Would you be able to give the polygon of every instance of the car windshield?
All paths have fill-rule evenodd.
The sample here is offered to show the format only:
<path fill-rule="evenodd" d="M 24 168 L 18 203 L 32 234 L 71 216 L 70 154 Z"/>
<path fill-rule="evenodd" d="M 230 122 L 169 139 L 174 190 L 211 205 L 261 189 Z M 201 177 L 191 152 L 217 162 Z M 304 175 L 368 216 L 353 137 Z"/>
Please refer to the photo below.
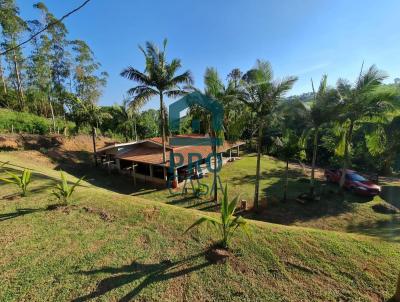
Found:
<path fill-rule="evenodd" d="M 347 174 L 348 179 L 353 180 L 351 181 L 356 181 L 361 182 L 366 181 L 366 179 L 360 175 L 353 173 L 349 174 Z"/>

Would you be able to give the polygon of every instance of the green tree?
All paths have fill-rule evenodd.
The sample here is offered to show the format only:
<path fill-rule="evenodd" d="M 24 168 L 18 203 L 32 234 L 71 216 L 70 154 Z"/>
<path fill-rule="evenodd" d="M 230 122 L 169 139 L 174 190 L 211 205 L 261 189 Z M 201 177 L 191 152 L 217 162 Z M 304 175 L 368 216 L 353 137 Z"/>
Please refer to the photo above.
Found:
<path fill-rule="evenodd" d="M 1 45 L 3 49 L 9 49 L 16 46 L 22 33 L 27 29 L 26 23 L 19 15 L 19 9 L 14 0 L 0 0 L 0 25 L 2 29 L 2 34 L 3 40 Z M 25 98 L 23 86 L 22 69 L 24 65 L 24 59 L 20 48 L 14 49 L 6 54 L 6 60 L 10 63 L 9 65 L 14 67 L 10 69 L 9 79 L 11 78 L 18 92 L 19 109 L 22 110 L 25 106 Z"/>
<path fill-rule="evenodd" d="M 51 13 L 43 2 L 39 2 L 33 5 L 41 12 L 40 24 L 40 28 L 42 28 L 48 24 L 54 24 L 44 33 L 40 35 L 42 53 L 46 60 L 45 62 L 38 62 L 41 64 L 35 64 L 34 67 L 40 70 L 44 65 L 48 65 L 47 69 L 49 69 L 47 76 L 50 80 L 45 90 L 48 98 L 48 102 L 50 107 L 53 120 L 57 110 L 60 114 L 64 114 L 64 99 L 63 95 L 65 90 L 65 82 L 70 74 L 70 55 L 67 49 L 69 43 L 66 37 L 68 33 L 67 29 L 63 22 L 54 22 L 58 19 Z"/>
<path fill-rule="evenodd" d="M 95 61 L 93 52 L 85 42 L 80 40 L 76 40 L 71 42 L 73 50 L 75 54 L 74 79 L 75 95 L 79 98 L 86 102 L 96 103 L 101 95 L 102 89 L 106 84 L 108 75 L 106 72 L 99 72 L 101 64 Z"/>
<path fill-rule="evenodd" d="M 118 105 L 114 106 L 113 110 L 114 116 L 118 123 L 117 130 L 121 132 L 124 136 L 125 140 L 133 139 L 138 140 L 137 129 L 137 121 L 138 115 L 134 107 L 129 106 L 129 99 L 123 99 L 122 105 Z"/>
<path fill-rule="evenodd" d="M 106 85 L 108 75 L 105 71 L 99 73 L 100 63 L 96 62 L 93 57 L 93 53 L 89 46 L 84 41 L 76 40 L 72 42 L 72 48 L 75 54 L 74 86 L 77 100 L 74 104 L 78 106 L 73 106 L 74 111 L 74 115 L 78 123 L 82 123 L 83 122 L 91 126 L 95 163 L 97 166 L 96 130 L 99 126 L 107 114 L 102 111 L 100 107 L 96 105 L 102 92 L 102 88 Z"/>
<path fill-rule="evenodd" d="M 158 128 L 160 114 L 158 110 L 152 109 L 148 109 L 150 110 L 142 111 L 138 118 L 137 130 L 139 138 L 143 139 L 146 138 L 150 138 L 155 137 L 159 135 L 159 126 Z"/>
<path fill-rule="evenodd" d="M 339 115 L 339 119 L 342 123 L 345 130 L 343 137 L 343 160 L 342 171 L 346 171 L 350 164 L 350 146 L 352 140 L 354 129 L 358 122 L 364 119 L 379 116 L 390 108 L 392 108 L 391 102 L 395 96 L 392 92 L 377 89 L 382 83 L 386 76 L 383 72 L 377 69 L 375 65 L 372 65 L 369 69 L 364 72 L 361 70 L 360 74 L 355 84 L 351 85 L 347 80 L 340 79 L 337 84 L 337 90 L 339 94 L 341 106 L 341 110 Z M 342 173 L 342 176 L 340 180 L 340 186 L 342 189 L 345 181 L 345 173 Z"/>
<path fill-rule="evenodd" d="M 400 115 L 387 122 L 374 122 L 372 126 L 373 126 L 373 131 L 365 135 L 366 143 L 369 152 L 375 159 L 379 164 L 381 171 L 387 175 L 392 173 L 391 169 L 395 161 L 400 153 Z"/>
<path fill-rule="evenodd" d="M 51 81 L 50 50 L 50 44 L 47 35 L 42 35 L 31 40 L 31 43 L 33 47 L 31 54 L 28 58 L 27 71 L 27 75 L 29 88 L 28 92 L 29 96 L 32 101 L 29 105 L 32 112 L 48 117 L 48 111 L 50 111 L 53 122 L 53 130 L 55 127 L 55 118 L 53 109 L 48 101 L 49 97 Z M 41 22 L 36 20 L 28 22 L 30 32 L 34 32 L 43 26 Z"/>
<path fill-rule="evenodd" d="M 98 106 L 93 102 L 89 100 L 84 101 L 77 98 L 71 106 L 72 116 L 78 126 L 84 124 L 89 125 L 91 129 L 93 149 L 94 155 L 94 162 L 97 167 L 97 152 L 96 143 L 97 131 L 96 129 L 100 126 L 104 119 L 110 117 L 109 113 L 105 112 Z"/>
<path fill-rule="evenodd" d="M 259 207 L 259 193 L 260 171 L 260 164 L 262 149 L 263 128 L 266 126 L 265 122 L 268 117 L 276 107 L 278 103 L 291 88 L 297 79 L 296 77 L 288 77 L 279 81 L 274 81 L 272 68 L 269 62 L 258 60 L 255 67 L 244 74 L 242 82 L 242 94 L 241 99 L 250 109 L 255 114 L 258 131 L 257 140 L 257 162 L 254 201 L 254 205 L 257 210 Z"/>
<path fill-rule="evenodd" d="M 216 69 L 207 67 L 204 78 L 204 84 L 205 86 L 204 91 L 207 96 L 209 96 L 219 102 L 224 107 L 224 122 L 223 120 L 224 129 L 217 133 L 212 129 L 210 128 L 211 122 L 211 113 L 204 109 L 198 106 L 192 109 L 197 110 L 196 114 L 201 115 L 203 120 L 207 125 L 209 127 L 208 132 L 215 140 L 218 137 L 224 139 L 226 133 L 229 138 L 234 138 L 233 134 L 233 130 L 237 130 L 234 126 L 229 127 L 229 124 L 237 124 L 235 113 L 237 113 L 238 108 L 234 108 L 233 104 L 234 102 L 238 103 L 240 94 L 238 87 L 231 78 L 228 77 L 228 84 L 225 86 L 223 82 L 220 78 Z M 217 169 L 214 169 L 214 184 L 213 189 L 214 195 L 214 199 L 216 202 L 218 198 L 217 181 Z M 218 146 L 216 144 L 212 144 L 212 151 L 214 155 L 214 162 L 217 163 L 217 150 Z M 231 134 L 226 130 L 232 130 Z"/>
<path fill-rule="evenodd" d="M 317 91 L 315 91 L 313 82 L 312 81 L 313 97 L 313 101 L 311 105 L 309 113 L 310 119 L 311 124 L 313 129 L 313 143 L 312 162 L 310 182 L 310 195 L 312 198 L 315 194 L 315 170 L 318 150 L 318 146 L 319 136 L 321 126 L 332 121 L 336 115 L 338 107 L 338 97 L 336 91 L 327 87 L 327 75 L 323 75 L 321 80 Z"/>
<path fill-rule="evenodd" d="M 283 196 L 283 200 L 286 201 L 287 199 L 288 180 L 289 168 L 289 161 L 297 159 L 301 160 L 305 158 L 304 148 L 305 150 L 305 139 L 306 135 L 304 134 L 300 137 L 296 135 L 293 131 L 289 130 L 285 130 L 282 137 L 277 137 L 275 144 L 277 145 L 278 156 L 284 160 L 286 164 L 285 171 L 285 176 Z"/>
<path fill-rule="evenodd" d="M 166 53 L 167 40 L 165 39 L 163 43 L 163 47 L 161 50 L 151 42 L 146 42 L 145 48 L 138 46 L 145 57 L 145 69 L 143 73 L 133 67 L 128 67 L 121 72 L 122 76 L 139 84 L 128 90 L 128 94 L 132 97 L 131 105 L 135 107 L 140 107 L 147 102 L 153 97 L 158 95 L 160 103 L 160 115 L 162 135 L 163 153 L 163 162 L 166 163 L 166 112 L 165 108 L 164 97 L 174 98 L 186 94 L 187 92 L 182 85 L 192 85 L 193 81 L 190 71 L 186 71 L 182 74 L 176 75 L 177 71 L 181 68 L 181 61 L 178 59 L 174 59 L 169 63 L 167 62 Z"/>

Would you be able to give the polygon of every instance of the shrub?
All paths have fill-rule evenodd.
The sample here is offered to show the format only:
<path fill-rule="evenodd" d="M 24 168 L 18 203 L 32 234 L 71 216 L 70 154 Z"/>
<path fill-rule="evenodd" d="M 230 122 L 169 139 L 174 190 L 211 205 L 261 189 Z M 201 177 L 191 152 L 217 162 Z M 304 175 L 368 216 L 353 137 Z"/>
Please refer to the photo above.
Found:
<path fill-rule="evenodd" d="M 228 200 L 228 188 L 229 187 L 225 186 L 224 194 L 221 203 L 221 211 L 220 220 L 213 217 L 206 216 L 199 219 L 186 230 L 185 233 L 191 229 L 205 222 L 209 223 L 215 227 L 219 231 L 221 238 L 219 242 L 218 242 L 221 247 L 226 249 L 229 248 L 229 244 L 231 239 L 239 227 L 241 228 L 249 235 L 247 228 L 247 221 L 240 216 L 233 216 L 238 202 L 238 197 L 234 198 L 230 203 Z"/>
<path fill-rule="evenodd" d="M 52 193 L 52 194 L 56 196 L 59 201 L 64 204 L 67 204 L 75 189 L 77 187 L 84 177 L 81 178 L 74 183 L 70 186 L 68 183 L 67 179 L 63 171 L 61 171 L 61 179 L 60 183 L 56 184 Z"/>
<path fill-rule="evenodd" d="M 10 175 L 10 178 L 0 178 L 0 180 L 5 181 L 3 182 L 14 184 L 18 186 L 20 188 L 22 192 L 21 196 L 26 196 L 27 192 L 28 186 L 31 182 L 31 171 L 28 169 L 24 169 L 22 175 L 20 176 L 17 175 L 8 171 L 5 172 L 9 175 Z"/>

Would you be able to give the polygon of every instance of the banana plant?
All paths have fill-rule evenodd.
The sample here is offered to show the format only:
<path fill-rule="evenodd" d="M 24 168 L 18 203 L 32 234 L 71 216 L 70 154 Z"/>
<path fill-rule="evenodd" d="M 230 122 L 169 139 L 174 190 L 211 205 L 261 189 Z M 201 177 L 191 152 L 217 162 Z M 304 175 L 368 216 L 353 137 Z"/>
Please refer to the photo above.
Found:
<path fill-rule="evenodd" d="M 21 195 L 26 197 L 27 193 L 28 186 L 31 182 L 31 171 L 28 169 L 24 169 L 21 176 L 19 176 L 15 174 L 8 171 L 5 172 L 11 177 L 9 178 L 0 178 L 1 181 L 17 185 L 21 190 L 22 191 Z"/>
<path fill-rule="evenodd" d="M 76 188 L 83 179 L 84 177 L 81 178 L 71 185 L 68 184 L 68 181 L 66 176 L 64 172 L 62 170 L 60 174 L 61 176 L 60 183 L 56 184 L 52 193 L 52 194 L 56 196 L 58 200 L 62 203 L 67 204 Z"/>
<path fill-rule="evenodd" d="M 246 220 L 239 216 L 233 216 L 238 202 L 238 196 L 229 202 L 228 197 L 228 193 L 227 186 L 225 186 L 224 194 L 221 203 L 221 210 L 219 219 L 213 217 L 205 216 L 199 219 L 188 228 L 185 232 L 186 233 L 191 229 L 203 223 L 209 223 L 215 227 L 218 231 L 221 237 L 219 244 L 221 248 L 228 249 L 229 247 L 230 241 L 238 228 L 242 228 L 246 233 L 249 237 Z"/>

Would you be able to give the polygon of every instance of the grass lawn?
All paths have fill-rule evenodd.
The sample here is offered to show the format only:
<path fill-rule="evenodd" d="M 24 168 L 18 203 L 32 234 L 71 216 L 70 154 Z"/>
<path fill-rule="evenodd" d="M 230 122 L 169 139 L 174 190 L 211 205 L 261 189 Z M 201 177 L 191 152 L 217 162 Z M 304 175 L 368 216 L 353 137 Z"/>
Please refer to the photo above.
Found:
<path fill-rule="evenodd" d="M 58 173 L 55 169 L 59 164 L 31 152 L 0 152 L 0 159 L 31 168 L 44 174 L 35 173 L 28 197 L 21 198 L 16 195 L 17 191 L 13 185 L 0 184 L 0 301 L 86 301 L 91 299 L 102 301 L 157 301 L 244 301 L 380 301 L 389 298 L 394 291 L 400 258 L 399 243 L 361 235 L 250 221 L 251 239 L 241 233 L 233 240 L 233 256 L 224 264 L 212 265 L 205 260 L 204 251 L 216 237 L 216 233 L 211 227 L 203 226 L 186 234 L 182 232 L 204 212 L 166 204 L 136 196 L 127 196 L 93 185 L 97 181 L 91 173 L 87 181 L 78 188 L 74 203 L 68 207 L 53 209 L 47 207 L 55 202 L 49 193 Z M 246 170 L 246 160 L 237 161 L 239 169 Z M 235 184 L 235 190 L 239 190 L 239 184 Z"/>
<path fill-rule="evenodd" d="M 290 164 L 288 198 L 286 202 L 282 202 L 285 163 L 271 157 L 263 156 L 261 163 L 261 206 L 267 206 L 261 215 L 247 214 L 249 218 L 282 224 L 312 227 L 323 229 L 362 233 L 383 238 L 387 240 L 400 241 L 400 215 L 394 214 L 390 215 L 374 212 L 372 205 L 389 203 L 400 208 L 400 182 L 384 178 L 381 182 L 383 189 L 382 195 L 374 198 L 366 198 L 346 193 L 344 199 L 336 193 L 338 186 L 331 184 L 326 185 L 323 181 L 322 172 L 318 170 L 320 178 L 318 185 L 322 195 L 321 201 L 305 205 L 298 203 L 295 199 L 300 193 L 307 192 L 309 185 L 308 176 L 310 171 L 296 164 Z M 254 195 L 254 187 L 256 163 L 256 155 L 247 155 L 238 160 L 223 167 L 220 174 L 222 182 L 229 184 L 229 192 L 232 197 L 237 195 L 251 203 Z M 215 203 L 210 201 L 210 196 L 196 198 L 192 194 L 172 196 L 167 189 L 159 190 L 144 187 L 131 194 L 133 195 L 188 208 L 215 211 Z M 212 187 L 212 174 L 200 181 Z"/>

